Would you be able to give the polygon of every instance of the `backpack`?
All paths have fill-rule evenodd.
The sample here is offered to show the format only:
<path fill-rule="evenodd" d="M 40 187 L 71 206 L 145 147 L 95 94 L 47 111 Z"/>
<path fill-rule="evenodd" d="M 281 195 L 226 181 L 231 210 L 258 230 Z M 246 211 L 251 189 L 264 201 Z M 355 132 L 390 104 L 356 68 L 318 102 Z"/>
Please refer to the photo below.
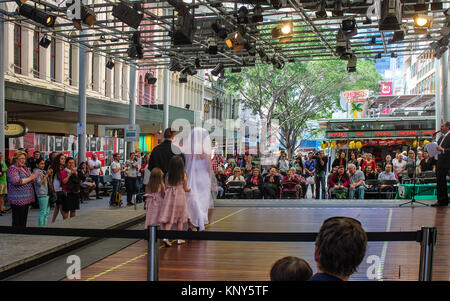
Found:
<path fill-rule="evenodd" d="M 119 207 L 122 206 L 122 200 L 120 192 L 116 192 L 114 203 L 114 205 L 119 206 Z"/>

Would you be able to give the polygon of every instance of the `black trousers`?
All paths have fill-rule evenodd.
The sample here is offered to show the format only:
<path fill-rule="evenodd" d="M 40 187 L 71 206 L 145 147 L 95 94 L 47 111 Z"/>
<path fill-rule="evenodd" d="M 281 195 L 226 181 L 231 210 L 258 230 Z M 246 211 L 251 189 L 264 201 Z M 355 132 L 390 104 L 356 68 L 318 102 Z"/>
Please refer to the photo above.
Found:
<path fill-rule="evenodd" d="M 125 177 L 125 183 L 127 198 L 127 203 L 130 204 L 132 203 L 132 196 L 137 193 L 137 181 L 136 177 Z"/>
<path fill-rule="evenodd" d="M 29 206 L 30 205 L 17 206 L 19 205 L 11 205 L 12 211 L 12 227 L 26 227 L 28 214 Z"/>
<path fill-rule="evenodd" d="M 99 195 L 99 176 L 95 175 L 91 175 L 90 177 L 91 177 L 96 185 L 95 189 L 96 193 L 96 198 L 97 198 L 101 197 Z"/>
<path fill-rule="evenodd" d="M 279 187 L 275 184 L 271 183 L 265 183 L 264 186 L 264 197 L 270 199 L 278 199 L 280 195 L 280 191 Z"/>
<path fill-rule="evenodd" d="M 449 168 L 439 168 L 439 166 L 436 170 L 437 186 L 437 202 L 442 205 L 448 205 L 449 201 L 448 200 L 448 195 L 447 188 L 446 177 L 449 171 Z"/>

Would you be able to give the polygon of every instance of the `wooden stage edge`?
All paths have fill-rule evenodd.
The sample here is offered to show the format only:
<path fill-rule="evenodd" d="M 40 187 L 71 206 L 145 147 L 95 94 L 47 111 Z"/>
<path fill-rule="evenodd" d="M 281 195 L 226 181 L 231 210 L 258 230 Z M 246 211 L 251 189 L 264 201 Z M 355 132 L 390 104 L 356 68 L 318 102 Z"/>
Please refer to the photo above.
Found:
<path fill-rule="evenodd" d="M 309 208 L 217 207 L 211 211 L 211 222 L 206 231 L 265 232 L 317 232 L 325 219 L 332 216 L 346 216 L 358 219 L 367 232 L 415 231 L 424 226 L 437 227 L 437 242 L 434 255 L 433 280 L 450 281 L 450 208 L 412 207 L 406 206 L 399 208 Z M 174 245 L 169 248 L 162 247 L 160 251 L 160 266 L 159 279 L 174 281 L 261 281 L 270 280 L 269 275 L 270 268 L 275 261 L 285 256 L 295 256 L 304 258 L 316 272 L 316 265 L 313 259 L 314 243 L 230 242 L 204 241 L 190 241 L 181 245 Z M 416 242 L 369 242 L 365 258 L 357 271 L 350 279 L 356 281 L 375 281 L 418 280 L 420 244 Z M 147 281 L 147 241 L 140 241 L 82 270 L 81 275 L 83 281 Z M 378 273 L 373 272 L 373 256 L 381 261 Z"/>

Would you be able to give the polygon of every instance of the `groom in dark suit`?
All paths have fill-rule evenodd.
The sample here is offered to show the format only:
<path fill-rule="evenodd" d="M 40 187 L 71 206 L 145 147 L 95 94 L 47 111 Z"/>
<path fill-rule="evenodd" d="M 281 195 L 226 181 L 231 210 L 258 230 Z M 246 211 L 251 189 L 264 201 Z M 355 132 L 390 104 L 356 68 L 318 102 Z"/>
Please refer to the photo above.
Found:
<path fill-rule="evenodd" d="M 437 167 L 436 171 L 437 185 L 437 203 L 431 205 L 435 207 L 444 206 L 449 206 L 446 177 L 450 169 L 450 122 L 446 122 L 442 123 L 441 128 L 441 136 L 437 142 L 438 146 L 437 148 L 440 152 L 437 159 Z"/>

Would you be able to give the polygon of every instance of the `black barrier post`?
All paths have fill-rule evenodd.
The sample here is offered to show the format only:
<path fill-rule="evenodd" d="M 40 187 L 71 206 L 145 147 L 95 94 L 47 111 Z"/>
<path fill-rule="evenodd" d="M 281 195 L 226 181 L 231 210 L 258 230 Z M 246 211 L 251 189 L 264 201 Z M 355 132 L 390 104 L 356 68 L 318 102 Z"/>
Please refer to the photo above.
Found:
<path fill-rule="evenodd" d="M 432 281 L 432 271 L 434 248 L 436 242 L 437 232 L 436 227 L 422 227 L 421 234 L 421 241 L 420 262 L 419 277 L 419 281 Z"/>
<path fill-rule="evenodd" d="M 148 247 L 148 274 L 147 281 L 159 281 L 159 246 L 160 244 L 156 234 L 158 230 L 158 225 L 150 225 L 148 228 L 149 232 Z"/>

